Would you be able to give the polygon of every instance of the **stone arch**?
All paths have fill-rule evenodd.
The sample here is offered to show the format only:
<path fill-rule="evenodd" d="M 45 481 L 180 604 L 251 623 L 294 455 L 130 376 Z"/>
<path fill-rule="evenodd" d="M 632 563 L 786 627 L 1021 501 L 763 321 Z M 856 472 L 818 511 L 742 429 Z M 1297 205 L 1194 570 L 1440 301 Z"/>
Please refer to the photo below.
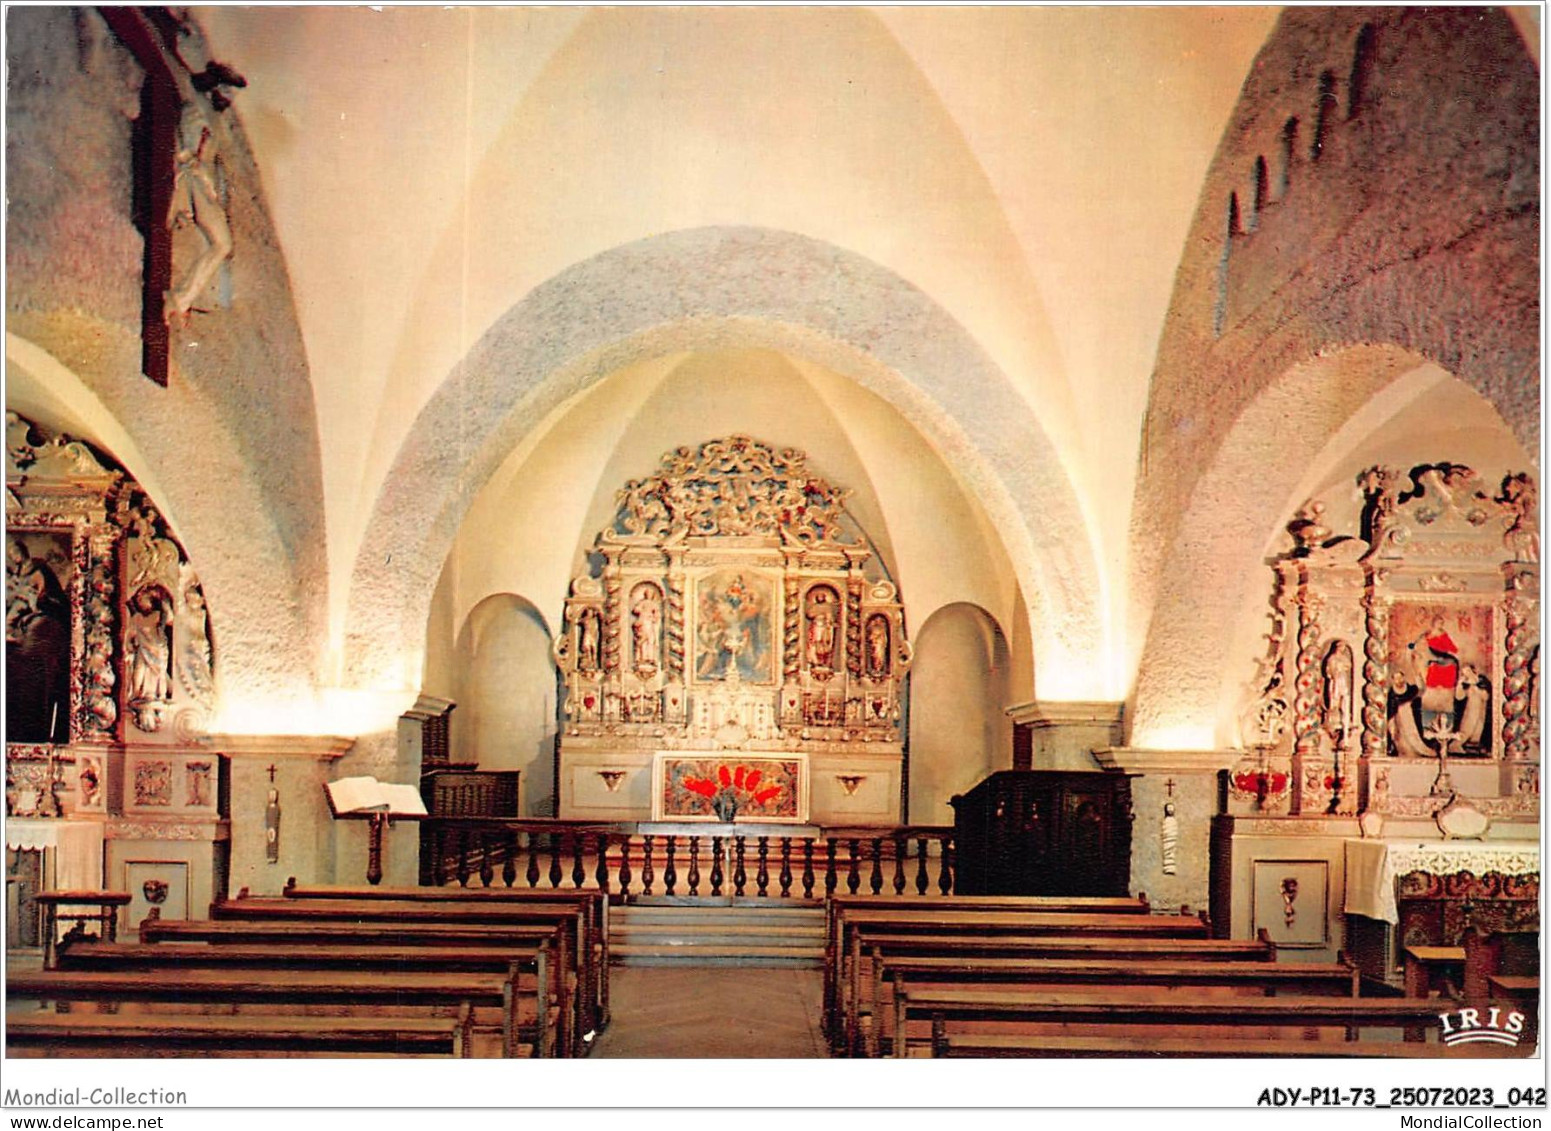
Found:
<path fill-rule="evenodd" d="M 947 799 L 968 789 L 996 768 L 1005 768 L 1011 764 L 1011 725 L 1004 716 L 1009 692 L 1010 662 L 1007 639 L 996 619 L 980 606 L 961 601 L 937 609 L 916 632 L 909 695 L 909 820 L 918 824 L 953 824 L 953 814 Z"/>
<path fill-rule="evenodd" d="M 956 321 L 908 281 L 853 253 L 794 233 L 747 228 L 706 228 L 676 232 L 624 245 L 577 264 L 537 288 L 493 325 L 422 410 L 378 497 L 353 571 L 346 634 L 347 676 L 358 685 L 399 685 L 417 653 L 435 580 L 474 494 L 508 453 L 577 395 L 620 366 L 668 351 L 730 344 L 772 348 L 822 363 L 878 394 L 911 421 L 983 505 L 1005 540 L 1031 607 L 1035 651 L 1079 682 L 1102 678 L 1094 659 L 1105 647 L 1098 564 L 1078 500 L 1050 441 L 1019 392 Z"/>
<path fill-rule="evenodd" d="M 1177 563 L 1192 556 L 1175 545 L 1202 538 L 1200 499 L 1218 495 L 1228 522 L 1241 500 L 1205 478 L 1238 458 L 1228 448 L 1251 415 L 1299 451 L 1315 439 L 1298 433 L 1317 406 L 1294 406 L 1292 423 L 1261 415 L 1290 371 L 1356 349 L 1397 349 L 1440 366 L 1490 401 L 1527 453 L 1539 452 L 1539 71 L 1510 18 L 1499 11 L 1407 8 L 1291 9 L 1285 10 L 1252 67 L 1208 174 L 1176 281 L 1150 390 L 1132 524 L 1128 637 L 1134 663 L 1146 648 L 1145 665 L 1189 641 L 1149 623 L 1166 609 Z M 1253 231 L 1229 230 L 1222 218 L 1259 157 L 1282 146 L 1287 153 L 1283 190 L 1270 199 Z M 1136 739 L 1193 744 L 1204 740 L 1196 723 L 1176 737 L 1141 713 L 1161 694 L 1157 675 L 1138 670 Z M 1322 414 L 1344 421 L 1383 381 L 1360 373 L 1351 388 L 1310 381 L 1309 394 L 1332 397 Z M 1350 117 L 1330 109 L 1352 104 L 1353 69 L 1360 70 L 1358 113 Z M 1328 113 L 1316 153 L 1309 136 L 1322 106 Z"/>
<path fill-rule="evenodd" d="M 292 584 L 287 551 L 265 509 L 265 495 L 246 473 L 239 456 L 218 444 L 189 442 L 190 435 L 219 435 L 198 397 L 184 397 L 183 411 L 161 418 L 152 413 L 122 414 L 105 402 L 88 382 L 44 347 L 13 333 L 6 333 L 7 406 L 102 447 L 129 471 L 156 504 L 197 570 L 220 637 L 222 679 L 214 728 L 224 730 L 258 729 L 278 711 L 293 708 L 300 713 L 286 725 L 305 730 L 312 701 L 313 640 L 305 626 L 307 605 Z M 222 484 L 220 493 L 204 489 L 211 482 Z"/>
<path fill-rule="evenodd" d="M 1240 652 L 1244 615 L 1268 580 L 1263 566 L 1267 546 L 1309 489 L 1374 429 L 1449 376 L 1420 355 L 1392 346 L 1363 346 L 1326 353 L 1287 370 L 1243 411 L 1203 469 L 1183 510 L 1179 528 L 1163 559 L 1156 602 L 1142 651 L 1131 718 L 1131 744 L 1161 748 L 1214 748 L 1230 740 L 1230 686 L 1251 676 L 1224 660 Z"/>
<path fill-rule="evenodd" d="M 458 707 L 452 716 L 452 749 L 459 754 L 478 751 L 481 770 L 516 770 L 521 772 L 522 816 L 554 816 L 554 745 L 557 723 L 556 682 L 551 650 L 551 632 L 540 611 L 524 597 L 503 592 L 486 597 L 469 614 L 457 634 L 450 680 Z"/>

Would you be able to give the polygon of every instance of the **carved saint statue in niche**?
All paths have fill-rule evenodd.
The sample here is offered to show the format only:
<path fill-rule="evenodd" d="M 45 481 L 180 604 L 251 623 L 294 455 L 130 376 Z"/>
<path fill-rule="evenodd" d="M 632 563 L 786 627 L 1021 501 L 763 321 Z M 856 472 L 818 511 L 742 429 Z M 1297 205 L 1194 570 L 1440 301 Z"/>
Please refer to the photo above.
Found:
<path fill-rule="evenodd" d="M 650 676 L 659 666 L 660 654 L 661 594 L 654 585 L 643 583 L 634 588 L 631 611 L 634 664 L 637 671 L 644 676 Z"/>
<path fill-rule="evenodd" d="M 597 671 L 600 665 L 599 654 L 600 631 L 598 611 L 589 608 L 583 611 L 579 619 L 578 630 L 578 651 L 577 668 L 581 671 Z"/>
<path fill-rule="evenodd" d="M 889 630 L 887 619 L 880 615 L 875 615 L 869 619 L 867 630 L 868 662 L 868 674 L 875 677 L 886 676 L 889 672 Z"/>
<path fill-rule="evenodd" d="M 1354 661 L 1351 646 L 1344 641 L 1336 640 L 1330 646 L 1323 661 L 1324 719 L 1325 729 L 1337 747 L 1341 747 L 1352 730 L 1352 693 Z"/>
<path fill-rule="evenodd" d="M 811 592 L 809 601 L 808 654 L 810 667 L 830 670 L 833 666 L 836 637 L 836 615 L 838 599 L 831 589 L 819 586 Z"/>
<path fill-rule="evenodd" d="M 1160 829 L 1160 848 L 1161 872 L 1165 875 L 1174 875 L 1177 871 L 1177 845 L 1179 832 L 1175 806 L 1172 802 L 1165 802 Z"/>
<path fill-rule="evenodd" d="M 160 708 L 174 696 L 171 669 L 172 641 L 172 613 L 170 600 L 160 586 L 149 586 L 136 593 L 127 605 L 128 635 L 126 644 L 129 672 L 128 690 L 130 704 L 135 708 L 136 724 L 142 731 L 153 732 L 160 728 Z"/>

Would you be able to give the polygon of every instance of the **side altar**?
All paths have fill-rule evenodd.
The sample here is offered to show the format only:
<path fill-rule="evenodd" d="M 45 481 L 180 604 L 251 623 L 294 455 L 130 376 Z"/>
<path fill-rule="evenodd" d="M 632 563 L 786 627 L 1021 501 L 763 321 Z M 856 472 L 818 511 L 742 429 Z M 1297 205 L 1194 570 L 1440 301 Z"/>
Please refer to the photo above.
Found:
<path fill-rule="evenodd" d="M 558 763 L 559 817 L 584 820 L 717 819 L 890 825 L 899 821 L 904 770 L 901 697 L 912 654 L 898 590 L 844 503 L 847 493 L 809 472 L 806 454 L 736 435 L 667 453 L 654 475 L 624 484 L 613 521 L 597 536 L 593 569 L 573 581 L 553 654 L 565 686 Z"/>

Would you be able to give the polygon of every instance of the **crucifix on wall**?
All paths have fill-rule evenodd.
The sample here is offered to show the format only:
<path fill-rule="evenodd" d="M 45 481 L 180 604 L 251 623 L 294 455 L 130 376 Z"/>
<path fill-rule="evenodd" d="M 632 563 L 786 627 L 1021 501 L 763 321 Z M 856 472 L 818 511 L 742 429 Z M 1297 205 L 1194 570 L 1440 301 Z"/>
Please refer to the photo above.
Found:
<path fill-rule="evenodd" d="M 171 328 L 177 324 L 186 326 L 199 300 L 233 250 L 233 243 L 220 185 L 218 162 L 230 136 L 220 113 L 231 104 L 224 88 L 244 87 L 247 81 L 233 69 L 213 60 L 196 72 L 184 58 L 180 42 L 191 30 L 166 8 L 102 7 L 98 11 L 120 42 L 131 52 L 144 71 L 140 110 L 132 135 L 134 183 L 133 217 L 145 244 L 142 274 L 142 370 L 147 377 L 161 385 L 167 385 Z M 175 278 L 174 231 L 191 225 L 199 239 L 190 243 L 191 263 Z"/>

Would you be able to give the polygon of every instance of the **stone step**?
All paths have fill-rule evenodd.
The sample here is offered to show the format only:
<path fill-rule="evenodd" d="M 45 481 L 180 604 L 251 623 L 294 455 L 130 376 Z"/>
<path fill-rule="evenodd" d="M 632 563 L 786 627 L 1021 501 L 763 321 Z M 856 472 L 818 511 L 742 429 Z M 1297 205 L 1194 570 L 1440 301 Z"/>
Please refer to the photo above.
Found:
<path fill-rule="evenodd" d="M 822 967 L 824 949 L 820 946 L 758 946 L 743 944 L 732 946 L 709 945 L 688 947 L 667 945 L 619 944 L 610 947 L 613 958 L 617 964 L 634 966 L 675 965 L 784 966 L 808 968 Z"/>
<path fill-rule="evenodd" d="M 673 924 L 689 922 L 706 925 L 753 924 L 822 930 L 825 922 L 824 914 L 792 913 L 728 910 L 719 911 L 690 908 L 634 909 L 630 907 L 611 910 L 610 921 L 617 925 L 640 925 Z"/>

